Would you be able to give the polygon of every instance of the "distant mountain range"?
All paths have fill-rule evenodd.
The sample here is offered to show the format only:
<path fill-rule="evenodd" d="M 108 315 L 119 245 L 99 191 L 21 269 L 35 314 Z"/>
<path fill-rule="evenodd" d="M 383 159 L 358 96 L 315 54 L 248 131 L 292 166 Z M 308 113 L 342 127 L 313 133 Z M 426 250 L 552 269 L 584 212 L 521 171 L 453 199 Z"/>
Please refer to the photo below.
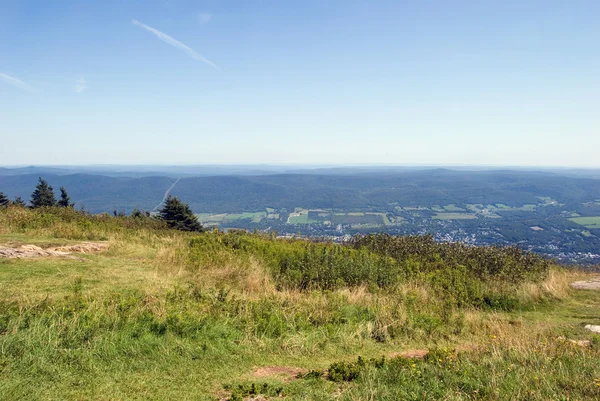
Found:
<path fill-rule="evenodd" d="M 177 181 L 171 193 L 188 203 L 195 212 L 218 213 L 262 210 L 266 207 L 292 210 L 296 207 L 350 210 L 384 210 L 394 205 L 407 206 L 425 206 L 451 204 L 503 203 L 509 205 L 520 205 L 539 202 L 539 197 L 547 197 L 566 204 L 600 201 L 600 174 L 595 170 L 562 170 L 544 171 L 508 170 L 463 170 L 435 168 L 427 169 L 384 167 L 368 167 L 325 168 L 273 174 L 279 167 L 243 169 L 244 174 L 216 174 L 212 167 L 170 167 L 156 172 L 149 166 L 138 171 L 126 171 L 120 168 L 103 166 L 104 171 L 97 167 L 42 167 L 0 168 L 0 191 L 12 198 L 19 195 L 28 201 L 40 175 L 56 189 L 64 185 L 78 206 L 93 212 L 111 212 L 115 209 L 126 212 L 136 208 L 151 210 L 161 202 L 167 190 Z M 217 167 L 220 173 L 233 171 L 242 167 Z"/>
<path fill-rule="evenodd" d="M 330 166 L 308 165 L 187 165 L 180 166 L 150 165 L 131 166 L 127 165 L 100 165 L 72 166 L 66 165 L 64 166 L 38 166 L 0 167 L 0 176 L 9 175 L 21 175 L 34 174 L 41 175 L 52 174 L 56 175 L 79 174 L 87 174 L 117 177 L 136 178 L 152 176 L 164 176 L 176 178 L 206 176 L 247 176 L 285 174 L 334 175 L 379 174 L 387 174 L 445 169 L 449 170 L 473 172 L 478 171 L 490 172 L 494 171 L 539 172 L 552 173 L 564 176 L 587 178 L 600 178 L 600 169 L 531 167 L 492 168 L 483 166 L 448 167 L 432 166 Z"/>

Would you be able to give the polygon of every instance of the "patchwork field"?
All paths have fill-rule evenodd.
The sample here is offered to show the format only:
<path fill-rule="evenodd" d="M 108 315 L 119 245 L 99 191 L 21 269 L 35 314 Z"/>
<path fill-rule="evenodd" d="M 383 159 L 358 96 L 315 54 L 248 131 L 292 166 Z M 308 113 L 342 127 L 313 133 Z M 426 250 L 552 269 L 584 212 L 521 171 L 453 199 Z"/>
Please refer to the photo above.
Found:
<path fill-rule="evenodd" d="M 590 217 L 575 217 L 568 219 L 587 228 L 600 228 L 600 216 L 592 216 Z"/>

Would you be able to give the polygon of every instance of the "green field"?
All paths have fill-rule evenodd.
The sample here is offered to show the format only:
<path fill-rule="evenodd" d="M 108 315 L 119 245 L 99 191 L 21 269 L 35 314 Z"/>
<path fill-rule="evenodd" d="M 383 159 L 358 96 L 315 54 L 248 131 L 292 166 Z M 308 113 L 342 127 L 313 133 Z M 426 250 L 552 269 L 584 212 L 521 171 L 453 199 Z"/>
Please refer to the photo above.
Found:
<path fill-rule="evenodd" d="M 587 228 L 600 228 L 600 216 L 591 216 L 587 217 L 579 217 L 569 218 L 569 220 L 574 222 Z"/>
<path fill-rule="evenodd" d="M 444 210 L 448 212 L 465 212 L 466 210 L 457 206 L 453 204 L 451 204 L 443 207 Z"/>
<path fill-rule="evenodd" d="M 290 224 L 301 225 L 317 223 L 319 222 L 318 220 L 310 219 L 309 216 L 310 211 L 307 209 L 295 208 L 295 212 L 291 213 L 288 218 L 287 222 Z"/>
<path fill-rule="evenodd" d="M 471 213 L 437 213 L 436 216 L 432 217 L 433 219 L 440 220 L 457 220 L 476 219 L 477 217 L 475 214 Z"/>
<path fill-rule="evenodd" d="M 220 223 L 226 218 L 227 214 L 225 213 L 219 214 L 200 213 L 196 214 L 196 216 L 201 223 L 210 225 L 212 224 L 216 224 Z"/>
<path fill-rule="evenodd" d="M 350 225 L 353 229 L 368 228 L 374 228 L 378 227 L 398 224 L 402 223 L 403 218 L 399 216 L 388 216 L 388 214 L 379 212 L 329 212 L 322 210 L 311 210 L 296 208 L 294 213 L 291 213 L 288 219 L 288 224 L 317 224 L 336 225 L 340 224 L 345 225 Z"/>
<path fill-rule="evenodd" d="M 276 214 L 268 215 L 267 212 L 244 212 L 242 213 L 223 213 L 219 214 L 201 213 L 196 214 L 199 221 L 204 224 L 210 225 L 217 224 L 225 222 L 230 222 L 241 219 L 246 219 L 251 220 L 255 223 L 259 223 L 262 219 L 267 218 L 277 218 L 280 216 Z"/>
<path fill-rule="evenodd" d="M 302 214 L 298 215 L 290 215 L 288 219 L 288 223 L 291 224 L 308 224 L 308 215 L 306 214 Z"/>

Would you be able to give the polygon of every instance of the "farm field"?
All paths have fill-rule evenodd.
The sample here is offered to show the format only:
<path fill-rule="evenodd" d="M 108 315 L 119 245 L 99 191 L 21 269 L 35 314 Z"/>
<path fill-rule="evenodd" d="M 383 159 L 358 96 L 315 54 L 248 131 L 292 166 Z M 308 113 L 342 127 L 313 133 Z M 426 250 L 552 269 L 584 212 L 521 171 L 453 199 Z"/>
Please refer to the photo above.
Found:
<path fill-rule="evenodd" d="M 278 219 L 279 215 L 275 213 L 269 213 L 266 211 L 262 212 L 254 212 L 232 213 L 221 213 L 217 214 L 203 213 L 197 213 L 196 215 L 199 221 L 204 224 L 209 225 L 218 225 L 225 222 L 231 222 L 239 220 L 248 220 L 254 223 L 258 223 L 265 219 Z"/>
<path fill-rule="evenodd" d="M 443 209 L 448 212 L 465 212 L 466 210 L 467 209 L 460 208 L 453 204 L 451 204 L 449 205 L 443 206 Z"/>
<path fill-rule="evenodd" d="M 600 216 L 592 216 L 588 217 L 574 217 L 569 219 L 569 220 L 586 227 L 587 228 L 600 228 Z"/>

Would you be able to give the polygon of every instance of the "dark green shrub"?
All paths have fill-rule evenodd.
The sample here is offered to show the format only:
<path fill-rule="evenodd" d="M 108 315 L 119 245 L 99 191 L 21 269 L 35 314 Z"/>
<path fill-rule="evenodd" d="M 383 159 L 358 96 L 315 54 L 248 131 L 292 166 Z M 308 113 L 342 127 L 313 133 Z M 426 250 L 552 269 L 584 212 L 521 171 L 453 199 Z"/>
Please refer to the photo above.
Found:
<path fill-rule="evenodd" d="M 336 382 L 348 381 L 352 381 L 358 378 L 360 373 L 361 368 L 358 363 L 344 362 L 337 362 L 332 364 L 331 364 L 328 370 L 328 376 L 329 380 Z"/>
<path fill-rule="evenodd" d="M 259 260 L 270 270 L 278 289 L 292 288 L 305 291 L 318 290 L 333 290 L 344 287 L 365 286 L 372 292 L 393 287 L 400 283 L 410 281 L 427 284 L 448 309 L 444 314 L 448 317 L 453 308 L 471 306 L 505 310 L 513 310 L 522 306 L 511 293 L 522 281 L 538 281 L 544 278 L 549 268 L 549 262 L 542 258 L 515 248 L 475 247 L 462 244 L 440 244 L 427 236 L 397 237 L 381 234 L 355 237 L 349 245 L 298 240 L 276 239 L 264 235 L 236 231 L 225 233 L 207 233 L 189 241 L 189 262 L 192 269 L 201 269 L 204 265 L 227 264 L 233 260 L 243 264 L 251 260 Z"/>
<path fill-rule="evenodd" d="M 314 379 L 319 379 L 323 377 L 325 373 L 321 370 L 309 370 L 308 372 L 304 373 L 299 373 L 297 376 L 298 379 L 303 379 L 307 380 Z"/>
<path fill-rule="evenodd" d="M 353 238 L 350 244 L 354 249 L 364 248 L 381 255 L 389 256 L 401 262 L 412 260 L 419 262 L 419 271 L 425 273 L 437 270 L 442 266 L 446 269 L 452 269 L 463 266 L 469 274 L 484 280 L 493 279 L 516 283 L 525 280 L 537 280 L 544 277 L 547 273 L 550 265 L 549 261 L 530 252 L 526 252 L 515 246 L 508 247 L 486 246 L 472 246 L 461 243 L 438 243 L 430 236 L 392 236 L 388 234 L 369 234 L 363 236 L 359 235 Z M 416 266 L 413 262 L 411 271 L 405 270 L 408 276 L 414 276 L 416 272 Z"/>
<path fill-rule="evenodd" d="M 274 386 L 267 383 L 255 384 L 257 383 L 243 383 L 245 384 L 231 385 L 223 385 L 224 389 L 231 392 L 231 394 L 227 401 L 242 401 L 248 397 L 252 396 L 263 395 L 269 397 L 279 397 L 282 393 L 284 389 L 280 386 Z"/>

